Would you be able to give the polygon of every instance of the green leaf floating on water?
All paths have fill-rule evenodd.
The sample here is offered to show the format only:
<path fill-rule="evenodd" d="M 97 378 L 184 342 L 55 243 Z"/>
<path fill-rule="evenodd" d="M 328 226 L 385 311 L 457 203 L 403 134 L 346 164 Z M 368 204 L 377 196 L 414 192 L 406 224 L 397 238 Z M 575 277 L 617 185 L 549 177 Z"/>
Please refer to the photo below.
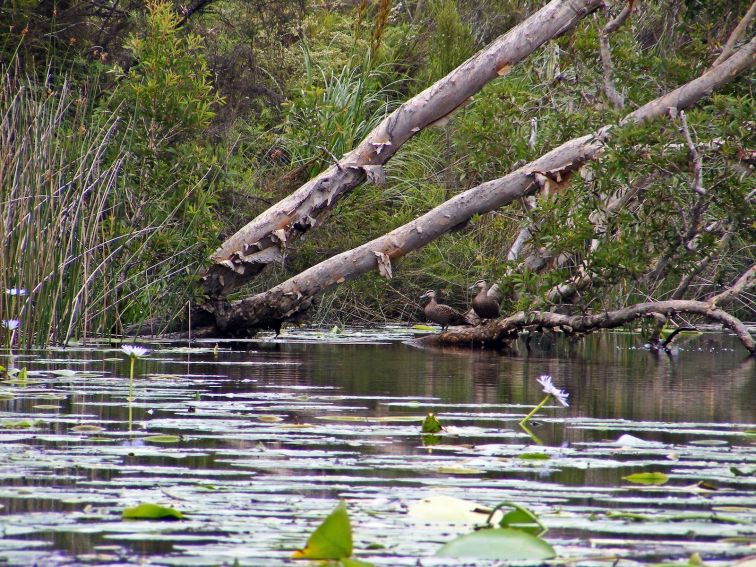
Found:
<path fill-rule="evenodd" d="M 422 426 L 422 432 L 430 434 L 439 433 L 443 428 L 440 422 L 433 412 L 432 412 L 427 415 L 423 421 Z"/>
<path fill-rule="evenodd" d="M 356 559 L 348 558 L 344 558 L 334 564 L 339 567 L 374 567 L 372 563 L 361 561 Z"/>
<path fill-rule="evenodd" d="M 182 440 L 180 436 L 174 435 L 165 434 L 163 435 L 155 435 L 144 437 L 143 440 L 148 442 L 159 443 L 177 443 Z"/>
<path fill-rule="evenodd" d="M 519 458 L 527 460 L 548 460 L 552 457 L 545 453 L 523 453 L 516 456 Z"/>
<path fill-rule="evenodd" d="M 436 552 L 436 556 L 516 561 L 549 559 L 556 556 L 554 549 L 545 541 L 535 536 L 518 529 L 504 528 L 494 528 L 490 529 L 484 529 L 464 535 L 445 544 Z"/>
<path fill-rule="evenodd" d="M 71 428 L 71 432 L 82 433 L 99 433 L 104 431 L 104 428 L 100 426 L 87 424 L 81 424 L 83 425 L 78 425 Z"/>
<path fill-rule="evenodd" d="M 293 553 L 292 558 L 297 559 L 342 559 L 349 558 L 352 554 L 353 549 L 352 532 L 351 526 L 345 503 L 341 501 L 333 512 L 329 514 L 308 539 L 304 548 Z"/>
<path fill-rule="evenodd" d="M 547 530 L 531 510 L 510 502 L 504 502 L 495 507 L 494 511 L 503 507 L 509 507 L 514 509 L 505 514 L 499 523 L 500 527 L 507 528 L 517 529 L 536 536 L 543 535 Z"/>
<path fill-rule="evenodd" d="M 668 482 L 669 478 L 667 474 L 660 472 L 645 472 L 641 473 L 635 473 L 621 478 L 635 484 L 654 485 L 662 485 Z"/>
<path fill-rule="evenodd" d="M 142 503 L 135 507 L 125 509 L 122 514 L 123 519 L 159 520 L 165 520 L 169 521 L 178 520 L 182 520 L 186 517 L 182 513 L 172 508 L 150 503 Z"/>

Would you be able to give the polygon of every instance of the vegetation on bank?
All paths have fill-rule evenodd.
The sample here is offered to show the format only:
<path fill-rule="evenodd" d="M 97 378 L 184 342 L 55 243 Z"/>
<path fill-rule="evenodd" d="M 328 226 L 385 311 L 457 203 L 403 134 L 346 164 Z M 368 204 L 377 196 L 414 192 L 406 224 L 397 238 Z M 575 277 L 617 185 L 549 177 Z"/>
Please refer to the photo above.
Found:
<path fill-rule="evenodd" d="M 1 290 L 25 289 L 26 295 L 0 293 L 0 316 L 20 323 L 14 339 L 25 344 L 56 342 L 117 331 L 147 318 L 172 319 L 197 302 L 197 277 L 214 248 L 239 227 L 351 149 L 389 111 L 442 76 L 541 4 L 525 0 L 389 2 L 317 6 L 301 2 L 265 3 L 217 0 L 196 11 L 156 0 L 145 3 L 125 0 L 108 18 L 85 2 L 69 2 L 64 9 L 39 1 L 0 7 L 0 48 L 3 82 L 0 100 L 0 228 L 4 237 L 0 268 Z M 687 125 L 700 156 L 703 192 L 697 191 L 685 133 L 674 119 L 662 120 L 617 135 L 600 163 L 572 179 L 569 187 L 537 202 L 486 214 L 402 261 L 389 282 L 371 274 L 325 295 L 314 314 L 316 321 L 366 322 L 418 318 L 416 298 L 424 289 L 436 288 L 448 303 L 461 307 L 469 300 L 468 286 L 483 276 L 505 291 L 503 311 L 553 306 L 553 287 L 589 273 L 592 282 L 569 300 L 577 311 L 616 308 L 639 301 L 671 298 L 689 277 L 684 297 L 700 298 L 728 284 L 754 262 L 752 84 L 745 78 L 731 84 L 687 114 Z M 547 44 L 506 77 L 493 82 L 445 124 L 418 134 L 387 164 L 388 184 L 363 186 L 339 204 L 324 224 L 290 249 L 284 266 L 270 271 L 240 297 L 258 291 L 333 254 L 358 245 L 408 221 L 459 192 L 535 158 L 564 141 L 615 121 L 626 112 L 613 107 L 604 95 L 598 36 L 609 16 L 600 14 L 585 20 L 576 31 Z M 616 83 L 630 109 L 696 76 L 709 66 L 749 2 L 645 1 L 610 39 Z M 528 247 L 512 260 L 511 247 L 524 227 L 532 234 Z M 740 310 L 753 313 L 752 296 L 745 295 Z"/>

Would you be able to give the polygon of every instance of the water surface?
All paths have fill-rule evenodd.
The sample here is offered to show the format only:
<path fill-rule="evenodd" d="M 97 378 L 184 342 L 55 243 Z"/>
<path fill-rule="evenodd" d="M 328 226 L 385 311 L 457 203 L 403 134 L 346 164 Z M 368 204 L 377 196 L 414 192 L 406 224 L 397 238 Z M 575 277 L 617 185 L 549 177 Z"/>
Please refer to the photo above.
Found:
<path fill-rule="evenodd" d="M 0 386 L 0 557 L 12 565 L 118 564 L 199 565 L 283 565 L 340 498 L 346 501 L 352 519 L 357 557 L 379 565 L 462 564 L 432 557 L 440 545 L 471 527 L 419 521 L 406 512 L 416 501 L 439 493 L 491 506 L 506 499 L 532 508 L 550 529 L 545 537 L 561 555 L 585 565 L 683 560 L 696 551 L 710 563 L 724 565 L 756 552 L 756 424 L 756 373 L 753 360 L 732 337 L 714 332 L 684 344 L 671 355 L 646 351 L 641 335 L 608 333 L 574 343 L 556 341 L 510 357 L 491 352 L 424 350 L 402 342 L 412 335 L 405 327 L 375 331 L 298 331 L 244 343 L 193 343 L 194 350 L 171 344 L 152 344 L 149 356 L 137 361 L 132 395 L 127 358 L 115 347 L 103 345 L 10 354 L 5 350 L 1 365 L 29 369 L 27 381 L 4 381 Z M 548 406 L 532 421 L 530 436 L 517 422 L 544 397 L 534 378 L 549 373 L 557 386 L 570 392 L 570 407 Z M 123 508 L 151 501 L 180 509 L 189 519 L 173 523 L 120 520 Z M 668 473 L 671 481 L 662 487 L 633 485 L 621 477 L 650 470 Z M 421 436 L 419 424 L 429 410 L 437 414 L 447 429 L 435 438 Z M 523 458 L 536 451 L 549 459 Z M 641 444 L 619 441 L 629 434 Z M 172 443 L 155 435 L 179 436 Z M 650 518 L 622 518 L 626 512 Z"/>

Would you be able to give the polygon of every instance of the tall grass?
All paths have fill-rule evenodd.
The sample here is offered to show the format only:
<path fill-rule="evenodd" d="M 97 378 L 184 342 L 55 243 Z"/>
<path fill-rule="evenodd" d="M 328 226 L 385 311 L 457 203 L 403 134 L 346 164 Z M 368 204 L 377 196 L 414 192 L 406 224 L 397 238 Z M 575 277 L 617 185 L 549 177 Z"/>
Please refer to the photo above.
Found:
<path fill-rule="evenodd" d="M 117 125 L 115 118 L 104 119 L 100 125 L 93 125 L 87 99 L 66 81 L 54 92 L 28 78 L 21 78 L 13 68 L 1 69 L 2 83 L 0 90 L 0 233 L 2 240 L 0 259 L 0 318 L 21 322 L 14 338 L 19 346 L 60 342 L 113 330 L 114 310 L 101 308 L 115 303 L 119 276 L 118 257 L 132 235 L 116 233 L 112 203 L 123 158 L 111 145 Z M 11 289 L 26 289 L 26 294 L 10 294 Z"/>
<path fill-rule="evenodd" d="M 291 104 L 287 117 L 286 134 L 286 146 L 293 164 L 305 166 L 309 176 L 314 176 L 333 162 L 333 157 L 339 158 L 350 150 L 379 124 L 382 119 L 396 107 L 398 81 L 392 80 L 379 69 L 372 69 L 368 58 L 358 67 L 345 67 L 339 72 L 327 71 L 314 65 L 310 58 L 309 50 L 304 49 L 305 84 Z"/>

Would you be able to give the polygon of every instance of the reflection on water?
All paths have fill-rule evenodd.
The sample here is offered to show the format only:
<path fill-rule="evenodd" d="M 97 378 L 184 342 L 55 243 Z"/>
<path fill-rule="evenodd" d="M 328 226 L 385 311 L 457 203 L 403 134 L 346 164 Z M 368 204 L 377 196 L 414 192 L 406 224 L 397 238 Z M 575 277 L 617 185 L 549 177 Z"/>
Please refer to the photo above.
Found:
<path fill-rule="evenodd" d="M 411 564 L 437 547 L 439 534 L 407 539 L 405 505 L 422 490 L 445 487 L 454 496 L 472 498 L 489 505 L 506 498 L 528 502 L 546 516 L 556 508 L 580 510 L 649 505 L 657 497 L 621 488 L 621 477 L 648 465 L 670 474 L 678 488 L 699 479 L 701 462 L 719 463 L 715 479 L 724 490 L 717 503 L 744 502 L 742 480 L 727 467 L 756 467 L 752 430 L 756 409 L 756 374 L 753 361 L 731 337 L 714 333 L 687 343 L 672 355 L 644 351 L 640 335 L 598 334 L 576 344 L 564 342 L 520 356 L 505 356 L 489 351 L 433 351 L 389 340 L 390 332 L 375 336 L 295 334 L 287 340 L 247 342 L 214 354 L 211 349 L 189 351 L 157 344 L 147 358 L 138 360 L 133 404 L 129 404 L 128 363 L 116 349 L 76 348 L 0 357 L 0 364 L 30 369 L 27 382 L 2 384 L 0 444 L 0 521 L 6 534 L 0 552 L 12 564 L 59 564 L 84 553 L 111 557 L 108 561 L 86 556 L 87 562 L 136 561 L 134 555 L 161 556 L 161 564 L 215 565 L 237 559 L 248 565 L 272 565 L 285 560 L 289 550 L 302 544 L 302 533 L 340 497 L 355 502 L 357 517 L 374 524 L 372 532 L 393 545 L 370 559 L 385 565 Z M 189 513 L 191 522 L 168 527 L 120 522 L 120 510 L 139 501 L 164 501 Z M 570 392 L 570 408 L 548 406 L 532 421 L 530 438 L 516 424 L 544 396 L 534 378 L 549 373 L 557 386 Z M 613 464 L 618 449 L 606 446 L 625 432 L 666 445 L 624 456 Z M 423 446 L 418 422 L 427 411 L 435 411 L 447 428 L 437 448 Z M 552 518 L 554 543 L 593 535 L 585 527 Z M 716 500 L 666 494 L 670 506 L 710 509 Z M 550 453 L 553 459 L 530 463 L 516 455 L 533 449 Z M 444 466 L 465 466 L 478 473 L 468 477 L 440 473 Z M 148 437 L 157 434 L 179 435 L 178 443 L 163 443 Z M 74 428 L 92 424 L 104 429 L 85 433 Z M 689 442 L 703 439 L 714 448 L 697 448 Z M 625 548 L 637 556 L 641 540 Z M 383 520 L 377 524 L 372 506 L 380 508 Z M 658 549 L 644 553 L 664 556 Z"/>

